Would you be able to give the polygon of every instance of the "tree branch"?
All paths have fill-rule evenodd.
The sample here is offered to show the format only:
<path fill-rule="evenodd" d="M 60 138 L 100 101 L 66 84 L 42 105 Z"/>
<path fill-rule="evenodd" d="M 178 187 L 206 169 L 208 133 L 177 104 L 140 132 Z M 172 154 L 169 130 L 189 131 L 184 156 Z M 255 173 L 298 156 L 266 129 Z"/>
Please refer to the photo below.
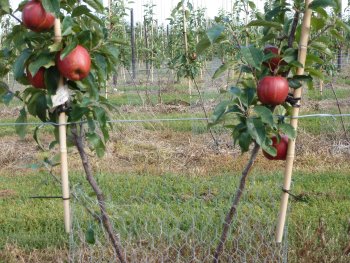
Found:
<path fill-rule="evenodd" d="M 316 36 L 309 40 L 308 45 L 309 45 L 314 41 L 325 33 L 329 28 L 333 27 L 333 25 L 328 25 L 324 28 L 322 28 L 324 29 L 320 31 Z"/>
<path fill-rule="evenodd" d="M 246 182 L 247 177 L 257 157 L 260 147 L 255 141 L 254 143 L 254 147 L 251 153 L 250 159 L 249 160 L 245 168 L 242 173 L 239 186 L 237 190 L 230 209 L 227 215 L 226 216 L 225 221 L 223 225 L 223 229 L 221 237 L 218 245 L 215 252 L 214 257 L 213 263 L 217 263 L 219 262 L 219 258 L 223 250 L 224 245 L 227 239 L 228 232 L 233 220 L 233 217 L 236 215 L 237 211 L 237 207 L 241 199 L 243 192 L 245 188 Z"/>
<path fill-rule="evenodd" d="M 11 13 L 9 15 L 16 20 L 21 24 L 22 24 L 22 21 L 14 15 Z"/>
<path fill-rule="evenodd" d="M 295 35 L 299 19 L 300 15 L 300 11 L 298 10 L 297 9 L 294 15 L 291 31 L 288 39 L 288 47 L 291 48 L 293 47 L 293 43 L 295 39 Z"/>
<path fill-rule="evenodd" d="M 71 129 L 73 135 L 74 141 L 80 155 L 85 173 L 86 174 L 86 178 L 90 185 L 93 189 L 96 194 L 101 213 L 101 217 L 103 225 L 107 233 L 114 250 L 117 255 L 120 262 L 123 263 L 127 263 L 123 253 L 123 249 L 121 245 L 120 241 L 118 237 L 114 232 L 114 230 L 108 214 L 107 213 L 105 198 L 103 193 L 96 181 L 94 177 L 92 172 L 92 168 L 87 155 L 84 148 L 83 134 L 81 133 L 78 135 L 77 125 L 74 124 Z M 81 132 L 82 131 L 82 127 L 80 127 Z"/>

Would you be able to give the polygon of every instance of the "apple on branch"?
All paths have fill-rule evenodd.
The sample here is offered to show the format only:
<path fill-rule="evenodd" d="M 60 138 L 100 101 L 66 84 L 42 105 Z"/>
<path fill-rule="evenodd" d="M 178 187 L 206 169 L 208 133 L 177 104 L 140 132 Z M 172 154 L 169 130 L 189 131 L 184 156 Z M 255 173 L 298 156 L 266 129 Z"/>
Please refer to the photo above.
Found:
<path fill-rule="evenodd" d="M 25 27 L 35 32 L 39 32 L 46 31 L 52 28 L 54 24 L 55 19 L 54 15 L 50 13 L 45 11 L 44 7 L 42 5 L 41 1 L 36 0 L 32 0 L 32 1 L 27 2 L 24 7 L 22 13 L 22 20 Z"/>
<path fill-rule="evenodd" d="M 66 78 L 70 80 L 77 81 L 81 80 L 87 77 L 89 74 L 91 66 L 91 59 L 89 53 L 83 46 L 79 45 L 64 58 L 62 59 L 60 58 L 61 52 L 58 53 L 56 59 L 56 64 L 58 69 L 62 75 Z"/>

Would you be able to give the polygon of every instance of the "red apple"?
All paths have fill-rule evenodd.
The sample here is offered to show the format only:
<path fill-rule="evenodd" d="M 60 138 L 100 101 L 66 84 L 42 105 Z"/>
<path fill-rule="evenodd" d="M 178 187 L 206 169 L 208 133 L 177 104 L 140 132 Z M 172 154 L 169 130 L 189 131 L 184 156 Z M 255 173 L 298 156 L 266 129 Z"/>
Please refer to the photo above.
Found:
<path fill-rule="evenodd" d="M 259 99 L 262 103 L 263 104 L 276 106 L 282 104 L 286 99 L 288 95 L 289 89 L 289 85 L 287 79 L 283 77 L 279 76 L 267 76 L 265 77 L 259 81 L 257 89 L 257 94 Z"/>
<path fill-rule="evenodd" d="M 33 77 L 27 67 L 27 70 L 26 68 L 27 76 L 27 77 L 30 83 L 36 88 L 40 89 L 44 89 L 46 88 L 45 83 L 44 76 L 45 72 L 45 68 L 43 67 L 41 67 L 38 71 Z"/>
<path fill-rule="evenodd" d="M 270 59 L 266 62 L 264 62 L 264 65 L 268 67 L 272 73 L 273 72 L 274 72 L 278 66 L 279 66 L 281 62 L 281 58 L 279 55 L 279 50 L 276 46 L 268 45 L 264 48 L 264 53 L 267 54 L 271 53 L 270 52 L 276 55 L 278 55 L 277 56 Z"/>
<path fill-rule="evenodd" d="M 281 138 L 278 144 L 277 140 L 278 141 L 276 136 L 275 136 L 271 138 L 273 142 L 272 147 L 273 147 L 277 150 L 277 154 L 275 157 L 271 155 L 264 151 L 263 152 L 264 155 L 267 159 L 272 160 L 286 160 L 287 153 L 288 147 L 288 137 L 285 135 L 281 135 L 280 134 Z"/>
<path fill-rule="evenodd" d="M 54 25 L 55 17 L 50 13 L 46 12 L 42 5 L 42 2 L 33 0 L 28 2 L 27 3 L 24 7 L 22 13 L 22 20 L 25 27 L 35 32 L 41 32 L 47 30 L 49 30 Z"/>
<path fill-rule="evenodd" d="M 88 76 L 90 71 L 91 63 L 91 59 L 89 53 L 83 46 L 79 45 L 61 61 L 59 52 L 56 58 L 56 64 L 61 74 L 66 78 L 75 81 L 81 80 Z"/>

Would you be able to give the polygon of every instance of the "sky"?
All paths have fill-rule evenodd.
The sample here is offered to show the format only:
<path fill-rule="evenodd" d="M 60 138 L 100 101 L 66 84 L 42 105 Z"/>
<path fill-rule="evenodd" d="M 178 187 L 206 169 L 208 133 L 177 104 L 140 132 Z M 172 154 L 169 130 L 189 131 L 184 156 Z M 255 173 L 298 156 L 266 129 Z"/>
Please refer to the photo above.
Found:
<path fill-rule="evenodd" d="M 154 10 L 155 14 L 156 14 L 155 19 L 165 22 L 170 15 L 171 11 L 177 4 L 180 0 L 132 0 L 136 3 L 131 4 L 130 7 L 134 9 L 135 15 L 135 20 L 138 21 L 142 20 L 143 16 L 143 12 L 144 8 L 143 5 L 147 3 L 153 2 L 156 6 Z M 218 14 L 219 9 L 229 10 L 233 0 L 191 0 L 195 7 L 199 6 L 200 7 L 206 7 L 207 12 L 207 16 L 212 18 Z M 16 7 L 22 0 L 10 0 L 12 7 Z M 264 1 L 260 0 L 254 0 L 256 5 L 261 8 Z M 344 8 L 347 4 L 347 0 L 342 0 Z M 109 0 L 103 0 L 105 5 L 107 6 Z"/>

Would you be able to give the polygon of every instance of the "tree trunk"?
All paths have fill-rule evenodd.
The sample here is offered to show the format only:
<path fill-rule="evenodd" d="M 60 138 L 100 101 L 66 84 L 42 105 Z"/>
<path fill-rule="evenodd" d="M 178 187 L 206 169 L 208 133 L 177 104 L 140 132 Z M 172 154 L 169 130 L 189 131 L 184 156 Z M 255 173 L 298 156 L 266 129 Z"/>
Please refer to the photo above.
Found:
<path fill-rule="evenodd" d="M 106 208 L 105 198 L 103 193 L 96 181 L 94 177 L 91 165 L 89 161 L 87 153 L 85 151 L 84 146 L 82 126 L 80 126 L 80 131 L 78 135 L 77 125 L 76 124 L 72 126 L 72 133 L 74 138 L 75 146 L 77 147 L 82 163 L 86 176 L 86 178 L 90 185 L 93 189 L 97 197 L 99 208 L 100 206 L 101 217 L 102 223 L 104 228 L 107 233 L 115 253 L 116 253 L 118 258 L 121 263 L 126 263 L 126 261 L 121 244 L 119 238 L 115 233 Z"/>
<path fill-rule="evenodd" d="M 237 208 L 242 196 L 243 192 L 245 188 L 246 182 L 247 177 L 250 172 L 253 165 L 257 157 L 260 147 L 256 142 L 252 151 L 251 156 L 245 168 L 242 173 L 239 186 L 234 197 L 231 207 L 227 215 L 226 216 L 225 221 L 223 225 L 223 229 L 221 237 L 218 245 L 215 252 L 214 257 L 213 263 L 217 263 L 219 262 L 219 258 L 223 250 L 225 242 L 226 242 L 229 229 L 232 223 L 233 219 L 237 212 Z"/>

